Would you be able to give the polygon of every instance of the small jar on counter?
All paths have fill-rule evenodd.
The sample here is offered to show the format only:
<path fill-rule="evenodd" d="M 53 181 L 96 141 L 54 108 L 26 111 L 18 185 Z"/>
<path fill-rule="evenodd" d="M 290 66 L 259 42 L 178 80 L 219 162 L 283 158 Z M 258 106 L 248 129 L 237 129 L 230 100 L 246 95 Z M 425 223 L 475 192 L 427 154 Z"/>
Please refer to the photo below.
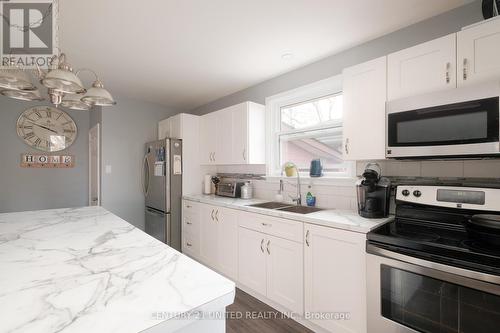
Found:
<path fill-rule="evenodd" d="M 252 199 L 253 197 L 253 189 L 251 184 L 249 180 L 248 182 L 244 182 L 246 183 L 241 187 L 241 198 L 244 199 Z"/>

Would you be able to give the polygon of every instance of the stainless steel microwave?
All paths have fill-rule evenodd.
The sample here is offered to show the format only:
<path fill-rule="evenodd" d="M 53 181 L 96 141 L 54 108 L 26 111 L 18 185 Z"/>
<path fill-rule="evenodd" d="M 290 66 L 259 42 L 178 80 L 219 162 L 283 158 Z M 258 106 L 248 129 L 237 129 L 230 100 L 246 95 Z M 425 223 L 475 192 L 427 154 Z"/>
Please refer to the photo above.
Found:
<path fill-rule="evenodd" d="M 450 157 L 463 158 L 500 156 L 500 142 L 499 137 L 500 123 L 499 116 L 500 82 L 490 82 L 477 85 L 395 100 L 386 103 L 386 158 L 443 158 Z"/>

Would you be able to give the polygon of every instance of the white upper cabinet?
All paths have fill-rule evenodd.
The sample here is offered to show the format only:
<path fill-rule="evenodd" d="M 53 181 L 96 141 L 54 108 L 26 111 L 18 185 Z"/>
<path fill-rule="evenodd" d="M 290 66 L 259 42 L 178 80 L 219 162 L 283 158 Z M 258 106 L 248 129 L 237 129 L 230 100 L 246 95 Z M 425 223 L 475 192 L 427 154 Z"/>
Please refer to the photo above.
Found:
<path fill-rule="evenodd" d="M 213 112 L 203 116 L 202 115 L 200 141 L 200 145 L 202 160 L 202 164 L 213 164 L 217 165 L 230 164 L 265 164 L 265 106 L 251 102 L 244 102 L 219 111 Z"/>
<path fill-rule="evenodd" d="M 387 61 L 388 81 L 388 100 L 391 100 L 440 90 L 456 88 L 456 34 L 451 34 L 446 36 L 412 47 L 390 54 Z"/>
<path fill-rule="evenodd" d="M 200 149 L 200 164 L 215 164 L 216 153 L 217 147 L 217 133 L 218 131 L 217 114 L 213 113 L 209 113 L 209 114 L 202 116 L 200 122 L 200 143 L 199 141 Z"/>
<path fill-rule="evenodd" d="M 500 78 L 500 17 L 463 29 L 465 30 L 458 32 L 457 42 L 458 46 L 457 50 L 458 74 L 458 86 Z"/>
<path fill-rule="evenodd" d="M 387 93 L 387 57 L 384 56 L 343 70 L 343 137 L 344 141 L 343 150 L 343 155 L 345 160 L 358 160 L 385 159 L 385 105 Z"/>

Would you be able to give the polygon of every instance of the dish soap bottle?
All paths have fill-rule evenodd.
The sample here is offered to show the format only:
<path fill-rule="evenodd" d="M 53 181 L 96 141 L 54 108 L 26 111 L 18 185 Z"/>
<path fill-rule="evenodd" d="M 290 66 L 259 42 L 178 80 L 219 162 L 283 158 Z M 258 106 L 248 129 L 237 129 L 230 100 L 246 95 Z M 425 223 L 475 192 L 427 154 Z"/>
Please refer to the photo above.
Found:
<path fill-rule="evenodd" d="M 313 196 L 311 192 L 308 192 L 306 196 L 306 200 L 307 206 L 314 207 L 316 203 L 316 198 L 317 197 Z"/>

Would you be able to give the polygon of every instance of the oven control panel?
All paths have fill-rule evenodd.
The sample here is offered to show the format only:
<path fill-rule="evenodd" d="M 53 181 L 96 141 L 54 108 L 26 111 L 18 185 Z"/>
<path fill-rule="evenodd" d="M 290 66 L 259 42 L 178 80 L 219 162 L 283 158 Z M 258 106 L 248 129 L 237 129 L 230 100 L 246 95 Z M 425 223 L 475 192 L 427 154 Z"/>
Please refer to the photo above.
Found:
<path fill-rule="evenodd" d="M 500 189 L 494 188 L 481 188 L 465 187 L 443 186 L 411 185 L 399 185 L 396 190 L 396 200 L 412 203 L 435 206 L 463 209 L 479 209 L 500 212 Z"/>

